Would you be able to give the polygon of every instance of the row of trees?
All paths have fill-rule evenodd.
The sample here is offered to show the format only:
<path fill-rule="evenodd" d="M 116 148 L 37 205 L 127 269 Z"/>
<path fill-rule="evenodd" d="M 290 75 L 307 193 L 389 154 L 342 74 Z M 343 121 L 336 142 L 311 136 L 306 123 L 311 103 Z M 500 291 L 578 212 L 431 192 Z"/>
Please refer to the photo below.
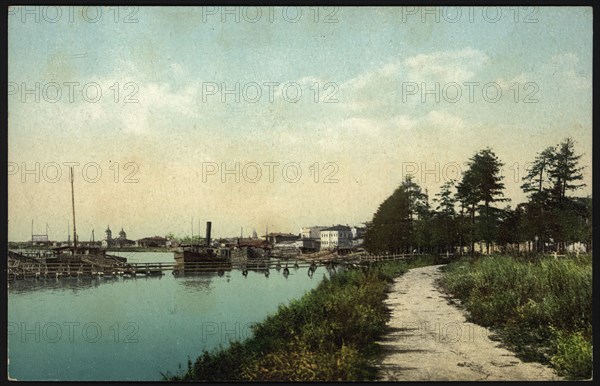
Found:
<path fill-rule="evenodd" d="M 572 193 L 586 185 L 582 183 L 584 167 L 578 165 L 581 155 L 575 155 L 574 141 L 569 137 L 554 147 L 548 147 L 538 154 L 523 179 L 521 187 L 529 199 L 513 208 L 509 205 L 501 208 L 499 204 L 509 201 L 504 195 L 505 188 L 501 171 L 503 164 L 489 147 L 472 155 L 460 181 L 451 180 L 443 184 L 440 190 L 430 202 L 428 194 L 408 175 L 394 192 L 379 207 L 368 227 L 364 246 L 373 253 L 391 252 L 402 253 L 414 251 L 440 253 L 462 251 L 474 252 L 476 242 L 485 242 L 486 253 L 494 243 L 502 249 L 513 247 L 519 250 L 519 244 L 527 243 L 527 252 L 564 251 L 567 244 L 575 242 L 585 243 L 589 252 L 591 250 L 592 230 L 592 201 L 590 197 L 573 197 Z"/>

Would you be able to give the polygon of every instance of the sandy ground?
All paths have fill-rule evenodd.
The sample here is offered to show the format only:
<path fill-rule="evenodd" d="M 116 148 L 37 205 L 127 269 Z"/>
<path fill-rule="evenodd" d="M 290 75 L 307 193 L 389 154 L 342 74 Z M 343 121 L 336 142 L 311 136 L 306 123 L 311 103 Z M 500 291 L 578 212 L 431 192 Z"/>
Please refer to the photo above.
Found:
<path fill-rule="evenodd" d="M 439 265 L 413 269 L 397 279 L 387 300 L 387 305 L 392 311 L 390 323 L 391 331 L 381 342 L 386 354 L 380 366 L 381 381 L 468 381 L 553 380 L 560 379 L 551 368 L 535 363 L 526 363 L 516 358 L 515 354 L 501 347 L 499 342 L 490 339 L 491 332 L 485 328 L 466 321 L 465 312 L 456 306 L 457 302 L 441 292 L 435 282 L 442 274 Z"/>

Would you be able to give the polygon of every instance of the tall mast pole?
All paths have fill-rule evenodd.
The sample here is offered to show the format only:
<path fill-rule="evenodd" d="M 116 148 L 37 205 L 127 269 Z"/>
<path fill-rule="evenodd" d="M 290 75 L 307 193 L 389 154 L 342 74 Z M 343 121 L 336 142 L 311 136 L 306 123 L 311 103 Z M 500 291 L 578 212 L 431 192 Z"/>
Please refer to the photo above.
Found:
<path fill-rule="evenodd" d="M 73 185 L 74 181 L 73 168 L 71 165 L 70 170 L 70 179 L 72 195 L 72 210 L 73 216 L 74 233 L 74 238 L 73 240 L 75 249 L 77 246 L 77 237 L 76 228 L 75 215 L 74 194 L 74 189 Z"/>

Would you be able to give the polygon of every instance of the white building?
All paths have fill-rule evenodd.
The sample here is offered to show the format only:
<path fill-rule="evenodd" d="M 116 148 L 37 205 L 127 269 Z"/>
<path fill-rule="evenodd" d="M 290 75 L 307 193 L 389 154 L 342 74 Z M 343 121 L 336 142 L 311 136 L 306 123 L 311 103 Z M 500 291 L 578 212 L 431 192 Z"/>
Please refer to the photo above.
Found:
<path fill-rule="evenodd" d="M 566 247 L 566 252 L 579 254 L 580 253 L 587 253 L 587 249 L 586 244 L 580 242 L 577 242 L 569 244 Z"/>
<path fill-rule="evenodd" d="M 312 239 L 319 240 L 321 236 L 320 233 L 322 230 L 327 228 L 329 227 L 323 226 L 313 226 L 311 227 L 302 227 L 301 230 L 301 238 L 304 239 Z"/>
<path fill-rule="evenodd" d="M 323 229 L 320 233 L 321 245 L 321 250 L 330 250 L 335 249 L 341 247 L 346 247 L 344 248 L 352 247 L 352 240 L 353 238 L 351 228 L 348 226 L 337 225 L 335 226 Z"/>

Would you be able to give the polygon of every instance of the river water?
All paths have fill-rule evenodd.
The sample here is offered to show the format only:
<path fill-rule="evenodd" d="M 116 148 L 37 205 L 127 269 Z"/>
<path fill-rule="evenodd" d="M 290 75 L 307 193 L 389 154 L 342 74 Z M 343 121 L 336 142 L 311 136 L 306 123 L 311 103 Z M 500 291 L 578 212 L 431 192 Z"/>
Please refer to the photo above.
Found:
<path fill-rule="evenodd" d="M 185 370 L 188 358 L 193 360 L 205 350 L 210 350 L 220 345 L 227 346 L 230 340 L 243 340 L 251 336 L 251 324 L 260 321 L 277 310 L 278 306 L 300 297 L 318 284 L 327 273 L 321 266 L 311 278 L 307 274 L 307 268 L 291 269 L 287 278 L 272 268 L 269 278 L 261 273 L 250 271 L 245 278 L 239 270 L 226 271 L 222 277 L 216 274 L 176 277 L 169 272 L 160 277 L 67 279 L 23 280 L 9 283 L 8 318 L 9 377 L 20 380 L 38 380 L 91 381 L 114 380 L 149 381 L 162 379 L 161 372 L 178 373 L 180 365 Z M 123 255 L 131 262 L 173 262 L 173 253 L 149 252 Z"/>

